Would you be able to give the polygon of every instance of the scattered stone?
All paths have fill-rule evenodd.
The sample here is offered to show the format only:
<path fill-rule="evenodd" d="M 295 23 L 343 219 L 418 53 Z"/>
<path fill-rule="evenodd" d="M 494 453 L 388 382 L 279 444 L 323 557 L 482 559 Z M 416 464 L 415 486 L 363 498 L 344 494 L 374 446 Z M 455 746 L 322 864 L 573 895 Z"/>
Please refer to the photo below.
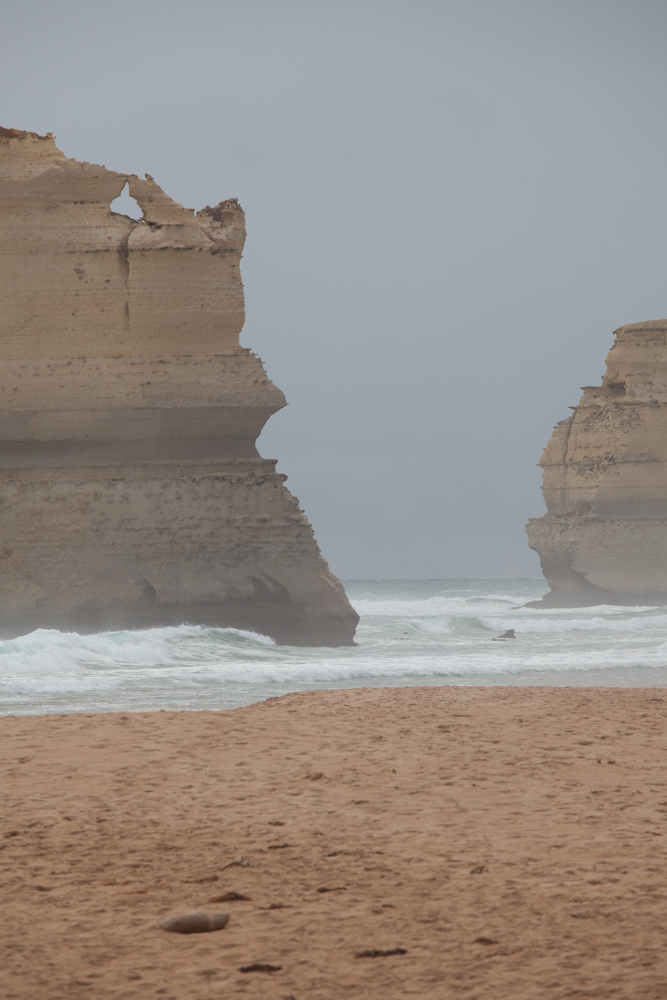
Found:
<path fill-rule="evenodd" d="M 209 932 L 224 928 L 229 920 L 229 914 L 221 913 L 210 916 L 200 911 L 171 918 L 160 923 L 160 928 L 166 931 L 184 934 Z"/>
<path fill-rule="evenodd" d="M 250 901 L 250 897 L 236 892 L 231 891 L 222 894 L 209 900 L 209 902 L 214 903 L 233 901 Z"/>
<path fill-rule="evenodd" d="M 498 943 L 498 940 L 487 937 L 480 936 L 475 939 L 475 943 L 486 945 L 493 945 Z"/>
<path fill-rule="evenodd" d="M 258 972 L 271 973 L 282 970 L 282 966 L 276 966 L 266 963 L 254 963 L 250 965 L 239 968 L 240 973 L 247 973 Z"/>
<path fill-rule="evenodd" d="M 369 949 L 357 953 L 356 958 L 366 958 L 385 957 L 397 955 L 403 955 L 407 953 L 407 949 L 403 948 L 385 949 Z"/>

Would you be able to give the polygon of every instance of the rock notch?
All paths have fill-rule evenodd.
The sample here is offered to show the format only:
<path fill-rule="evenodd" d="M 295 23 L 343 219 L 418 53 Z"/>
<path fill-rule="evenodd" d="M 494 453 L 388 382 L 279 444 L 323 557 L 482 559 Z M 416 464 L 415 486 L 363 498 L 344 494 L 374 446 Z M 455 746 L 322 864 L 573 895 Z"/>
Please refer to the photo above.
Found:
<path fill-rule="evenodd" d="M 272 460 L 261 459 L 254 444 L 268 417 L 286 404 L 283 394 L 267 377 L 260 359 L 238 343 L 245 310 L 239 264 L 245 237 L 244 213 L 235 198 L 195 213 L 170 199 L 148 174 L 145 179 L 66 158 L 51 136 L 0 128 L 0 512 L 0 635 L 16 635 L 40 627 L 86 631 L 194 623 L 254 630 L 295 645 L 351 644 L 358 618 L 320 553 L 311 528 Z M 144 214 L 138 221 L 109 209 L 126 185 Z"/>
<path fill-rule="evenodd" d="M 582 398 L 570 417 L 557 425 L 540 461 L 544 474 L 542 490 L 548 510 L 547 515 L 530 520 L 526 529 L 530 546 L 540 554 L 542 569 L 552 591 L 531 606 L 571 607 L 604 604 L 667 604 L 667 319 L 626 325 L 615 331 L 616 341 L 607 358 L 607 369 L 600 387 L 584 387 Z"/>

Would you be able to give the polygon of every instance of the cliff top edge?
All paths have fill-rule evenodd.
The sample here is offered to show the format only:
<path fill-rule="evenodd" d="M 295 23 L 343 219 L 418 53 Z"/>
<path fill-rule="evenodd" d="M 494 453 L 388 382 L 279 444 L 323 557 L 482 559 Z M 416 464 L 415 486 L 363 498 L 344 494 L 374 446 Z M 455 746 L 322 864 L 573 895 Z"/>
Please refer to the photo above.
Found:
<path fill-rule="evenodd" d="M 54 137 L 53 133 L 47 133 L 43 136 L 31 131 L 27 131 L 10 128 L 5 128 L 0 126 L 0 141 L 5 142 L 13 140 L 26 140 L 26 139 L 46 141 L 53 141 Z"/>
<path fill-rule="evenodd" d="M 616 335 L 628 332 L 653 331 L 660 330 L 667 330 L 667 319 L 658 319 L 654 320 L 649 320 L 632 324 L 624 325 L 614 330 L 614 334 Z"/>

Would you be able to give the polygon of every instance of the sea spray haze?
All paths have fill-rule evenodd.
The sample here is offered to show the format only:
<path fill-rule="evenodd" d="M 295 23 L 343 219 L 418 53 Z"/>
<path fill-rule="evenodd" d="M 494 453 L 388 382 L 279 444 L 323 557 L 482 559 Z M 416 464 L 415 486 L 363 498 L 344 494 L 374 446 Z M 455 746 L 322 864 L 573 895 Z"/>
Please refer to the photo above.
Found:
<path fill-rule="evenodd" d="M 233 707 L 295 690 L 358 686 L 467 684 L 495 684 L 667 686 L 667 608 L 603 606 L 583 609 L 533 609 L 522 606 L 544 593 L 545 581 L 537 579 L 414 581 L 347 581 L 347 593 L 361 617 L 357 648 L 303 648 L 278 645 L 268 637 L 242 630 L 207 628 L 195 625 L 83 635 L 44 629 L 0 644 L 0 706 L 4 714 L 165 709 L 207 709 Z M 516 630 L 516 640 L 492 641 L 508 629 Z"/>

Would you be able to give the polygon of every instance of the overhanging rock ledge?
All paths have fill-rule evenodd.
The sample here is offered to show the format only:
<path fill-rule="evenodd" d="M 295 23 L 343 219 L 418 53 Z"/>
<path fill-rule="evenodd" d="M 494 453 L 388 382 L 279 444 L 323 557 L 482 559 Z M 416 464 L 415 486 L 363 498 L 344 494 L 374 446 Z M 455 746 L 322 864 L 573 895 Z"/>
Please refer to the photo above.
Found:
<path fill-rule="evenodd" d="M 239 265 L 245 237 L 244 213 L 234 198 L 195 213 L 170 199 L 148 175 L 144 179 L 64 157 L 51 136 L 0 128 L 0 635 L 8 637 L 40 627 L 89 631 L 194 623 L 251 630 L 272 636 L 277 642 L 304 645 L 352 645 L 358 617 L 321 555 L 308 522 L 274 464 L 258 454 L 254 443 L 269 416 L 286 404 L 283 394 L 267 377 L 260 359 L 238 343 L 245 310 Z M 126 185 L 144 213 L 139 222 L 109 209 Z"/>

